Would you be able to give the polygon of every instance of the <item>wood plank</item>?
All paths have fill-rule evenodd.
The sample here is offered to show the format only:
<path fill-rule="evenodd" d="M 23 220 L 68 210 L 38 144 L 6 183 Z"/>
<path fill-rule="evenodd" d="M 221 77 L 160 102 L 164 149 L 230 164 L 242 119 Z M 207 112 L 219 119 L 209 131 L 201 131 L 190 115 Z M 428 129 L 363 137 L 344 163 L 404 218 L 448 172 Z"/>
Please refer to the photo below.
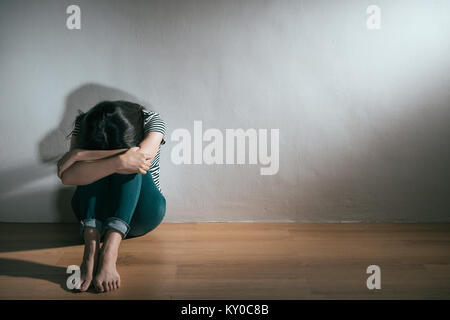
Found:
<path fill-rule="evenodd" d="M 164 223 L 144 237 L 129 239 L 122 242 L 118 262 L 118 269 L 122 279 L 121 290 L 100 294 L 91 292 L 75 293 L 65 288 L 66 268 L 70 264 L 80 265 L 84 247 L 78 234 L 78 224 L 28 224 L 0 223 L 0 299 L 245 299 L 450 299 L 450 223 L 344 223 Z M 382 290 L 368 290 L 366 286 L 366 267 L 374 263 L 381 267 Z"/>

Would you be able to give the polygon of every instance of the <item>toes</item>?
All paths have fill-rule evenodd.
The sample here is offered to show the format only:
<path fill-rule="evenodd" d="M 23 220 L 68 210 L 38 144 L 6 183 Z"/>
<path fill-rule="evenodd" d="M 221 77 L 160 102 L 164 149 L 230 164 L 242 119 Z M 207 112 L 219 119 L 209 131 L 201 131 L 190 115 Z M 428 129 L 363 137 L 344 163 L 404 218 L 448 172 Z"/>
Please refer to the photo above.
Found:
<path fill-rule="evenodd" d="M 98 292 L 103 292 L 104 290 L 102 283 L 99 281 L 95 281 L 95 286 Z"/>
<path fill-rule="evenodd" d="M 92 280 L 85 280 L 82 284 L 80 288 L 80 291 L 85 291 L 89 288 L 91 281 Z"/>
<path fill-rule="evenodd" d="M 106 281 L 108 280 L 103 281 L 96 279 L 92 282 L 93 286 L 97 289 L 98 292 L 107 292 L 115 290 L 119 288 L 120 288 L 120 278 L 117 280 L 112 280 Z"/>

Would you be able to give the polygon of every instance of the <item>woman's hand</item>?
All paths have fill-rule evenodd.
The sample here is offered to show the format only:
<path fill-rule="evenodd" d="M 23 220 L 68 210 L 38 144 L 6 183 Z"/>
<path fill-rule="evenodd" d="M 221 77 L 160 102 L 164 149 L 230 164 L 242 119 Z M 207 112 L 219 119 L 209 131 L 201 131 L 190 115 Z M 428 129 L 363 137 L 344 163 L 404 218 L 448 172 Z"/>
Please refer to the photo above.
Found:
<path fill-rule="evenodd" d="M 145 153 L 141 151 L 139 147 L 133 147 L 126 152 L 118 156 L 119 162 L 118 168 L 117 168 L 116 172 L 120 174 L 131 174 L 135 173 L 146 174 L 149 169 L 150 169 L 151 159 L 150 155 Z"/>
<path fill-rule="evenodd" d="M 62 173 L 78 160 L 77 157 L 80 150 L 81 149 L 74 148 L 66 153 L 62 158 L 58 160 L 57 164 L 58 172 L 58 176 L 61 180 Z"/>

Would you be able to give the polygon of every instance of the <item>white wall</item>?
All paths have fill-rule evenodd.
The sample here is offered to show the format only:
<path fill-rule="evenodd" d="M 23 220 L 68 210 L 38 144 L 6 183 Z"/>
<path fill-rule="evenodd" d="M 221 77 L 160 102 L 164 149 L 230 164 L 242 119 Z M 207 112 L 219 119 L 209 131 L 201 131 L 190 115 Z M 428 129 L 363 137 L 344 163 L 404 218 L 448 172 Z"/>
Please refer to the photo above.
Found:
<path fill-rule="evenodd" d="M 2 1 L 0 5 L 0 71 L 1 114 L 0 121 L 0 221 L 40 222 L 75 221 L 69 203 L 74 188 L 62 186 L 56 176 L 55 160 L 66 150 L 68 141 L 64 139 L 79 108 L 85 111 L 103 99 L 127 99 L 142 102 L 162 115 L 168 126 L 167 144 L 162 147 L 161 184 L 168 203 L 165 221 L 399 221 L 450 221 L 450 152 L 448 148 L 450 111 L 450 2 L 445 0 L 373 1 L 226 0 L 180 1 L 76 1 L 82 12 L 82 30 L 68 30 L 65 25 L 67 7 L 72 1 Z M 204 128 L 280 129 L 280 167 L 277 175 L 261 176 L 258 165 L 174 165 L 169 154 L 176 144 L 169 136 L 177 128 L 193 129 L 193 120 L 202 120 Z M 368 30 L 366 9 L 371 3 L 381 7 L 381 30 Z"/>

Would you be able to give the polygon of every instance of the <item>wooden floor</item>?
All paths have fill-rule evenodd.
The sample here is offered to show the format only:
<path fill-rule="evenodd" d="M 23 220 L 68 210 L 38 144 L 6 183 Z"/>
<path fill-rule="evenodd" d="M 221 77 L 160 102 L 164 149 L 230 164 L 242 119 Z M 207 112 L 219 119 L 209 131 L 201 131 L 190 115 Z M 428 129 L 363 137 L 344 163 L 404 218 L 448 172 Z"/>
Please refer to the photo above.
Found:
<path fill-rule="evenodd" d="M 76 293 L 66 289 L 66 269 L 68 265 L 80 264 L 83 250 L 83 246 L 78 236 L 78 224 L 10 224 L 2 223 L 0 227 L 0 299 L 450 299 L 450 224 L 369 224 L 353 223 L 349 224 L 279 223 L 164 223 L 144 237 L 125 240 L 121 244 L 118 268 L 122 281 L 122 286 L 118 291 L 100 294 L 92 292 Z M 366 286 L 366 268 L 373 263 L 381 267 L 381 290 L 368 290 Z"/>

